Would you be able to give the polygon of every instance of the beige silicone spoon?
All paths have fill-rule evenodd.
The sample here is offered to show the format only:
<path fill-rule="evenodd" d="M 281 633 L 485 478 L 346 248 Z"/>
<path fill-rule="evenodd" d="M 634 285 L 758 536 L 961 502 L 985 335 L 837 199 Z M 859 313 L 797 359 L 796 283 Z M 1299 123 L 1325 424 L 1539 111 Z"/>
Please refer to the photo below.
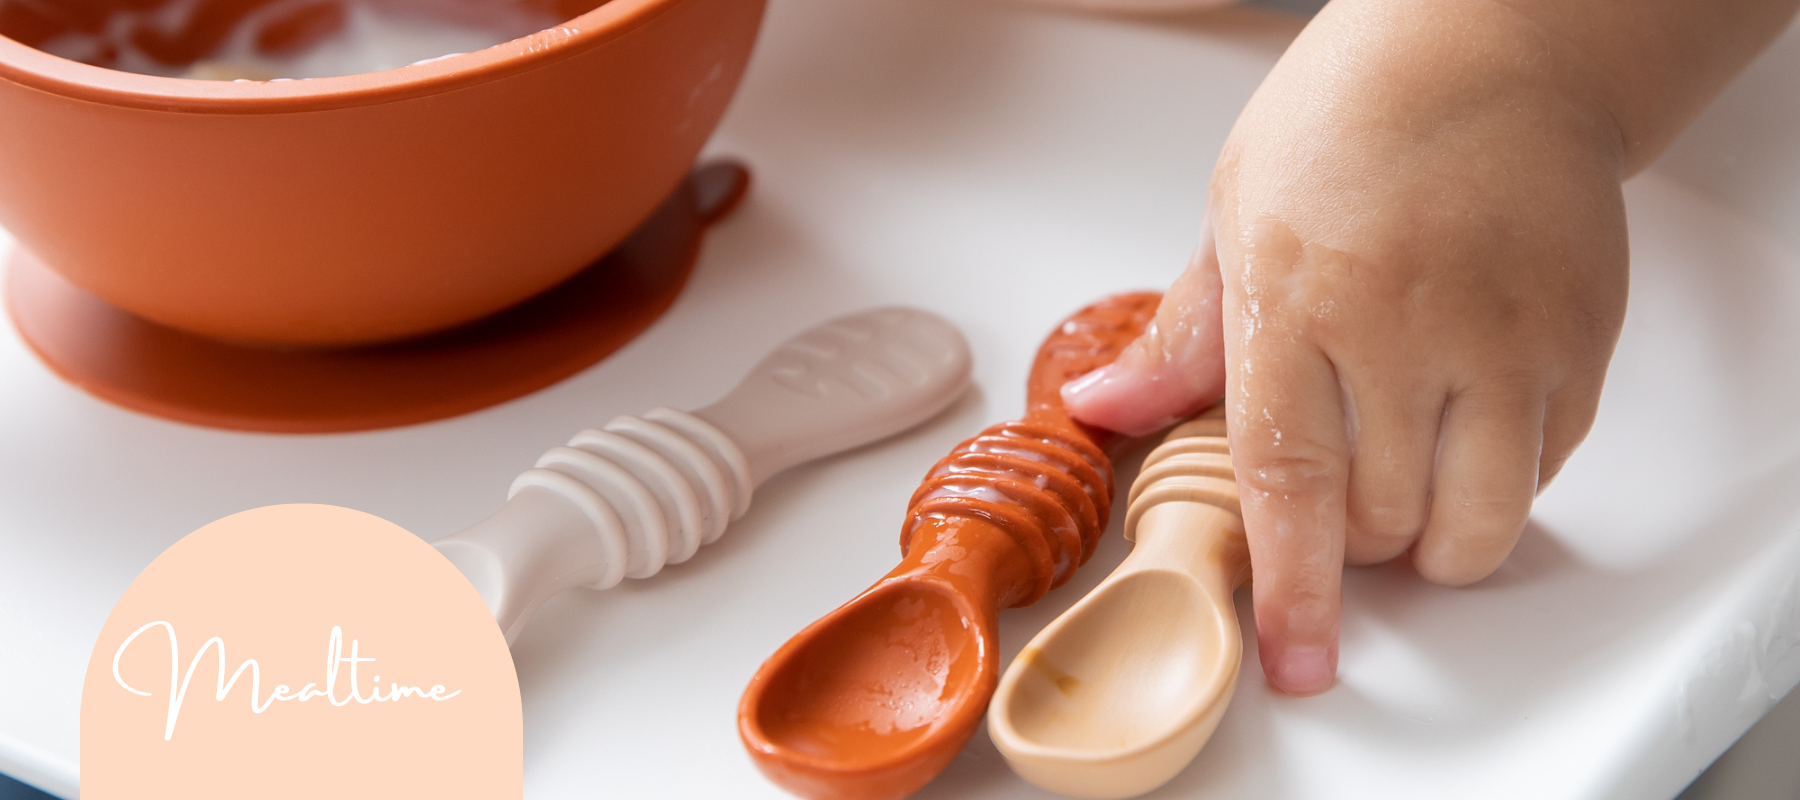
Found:
<path fill-rule="evenodd" d="M 1136 547 L 1111 575 L 1035 637 L 1005 671 L 988 712 L 989 734 L 1015 772 L 1050 791 L 1085 798 L 1125 798 L 1143 794 L 1169 781 L 1192 760 L 1217 726 L 1235 686 L 1241 657 L 1241 638 L 1231 595 L 1249 576 L 1249 562 L 1221 408 L 1217 407 L 1178 427 L 1148 456 L 1131 492 L 1124 532 Z"/>

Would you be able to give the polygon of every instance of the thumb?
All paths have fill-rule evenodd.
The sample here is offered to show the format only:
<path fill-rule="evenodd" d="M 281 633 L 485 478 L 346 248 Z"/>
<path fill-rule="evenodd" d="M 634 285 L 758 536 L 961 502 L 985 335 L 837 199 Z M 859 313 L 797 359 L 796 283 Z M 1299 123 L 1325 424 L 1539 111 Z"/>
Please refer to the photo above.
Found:
<path fill-rule="evenodd" d="M 1209 230 L 1185 272 L 1171 285 L 1146 331 L 1123 351 L 1114 363 L 1066 383 L 1061 390 L 1065 405 L 1075 420 L 1129 435 L 1144 435 L 1169 426 L 1220 399 L 1224 395 L 1225 377 L 1221 304 L 1221 282 L 1216 252 Z"/>

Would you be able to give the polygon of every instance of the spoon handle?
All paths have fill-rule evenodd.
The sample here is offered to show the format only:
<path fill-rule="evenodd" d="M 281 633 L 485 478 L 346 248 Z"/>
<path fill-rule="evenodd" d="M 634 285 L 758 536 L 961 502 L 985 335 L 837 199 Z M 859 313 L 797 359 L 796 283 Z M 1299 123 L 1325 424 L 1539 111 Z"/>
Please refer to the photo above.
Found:
<path fill-rule="evenodd" d="M 1215 602 L 1229 610 L 1234 590 L 1249 578 L 1250 564 L 1222 408 L 1216 405 L 1200 416 L 1175 428 L 1147 458 L 1129 494 L 1124 534 L 1136 544 L 1132 552 L 1112 576 L 1150 569 L 1177 570 L 1195 578 Z"/>
<path fill-rule="evenodd" d="M 720 401 L 691 413 L 660 407 L 638 417 L 620 416 L 601 428 L 579 432 L 563 446 L 552 448 L 513 482 L 506 504 L 488 518 L 434 544 L 473 583 L 511 643 L 530 614 L 549 597 L 577 585 L 606 590 L 626 578 L 645 578 L 693 556 L 700 546 L 717 541 L 728 523 L 746 513 L 755 486 L 790 466 L 897 434 L 939 413 L 962 393 L 970 376 L 970 352 L 958 328 L 934 314 L 907 308 L 882 308 L 828 320 L 781 343 Z"/>

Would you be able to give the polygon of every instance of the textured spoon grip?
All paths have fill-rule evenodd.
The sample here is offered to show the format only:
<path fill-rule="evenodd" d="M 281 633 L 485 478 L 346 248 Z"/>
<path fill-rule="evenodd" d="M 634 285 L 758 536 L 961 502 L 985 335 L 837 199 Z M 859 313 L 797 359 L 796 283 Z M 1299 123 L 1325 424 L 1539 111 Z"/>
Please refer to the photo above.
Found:
<path fill-rule="evenodd" d="M 902 554 L 910 554 L 920 529 L 959 518 L 978 518 L 1000 529 L 1020 546 L 1030 561 L 1031 582 L 1015 605 L 1028 605 L 1071 578 L 1093 552 L 1109 518 L 1113 495 L 1113 474 L 1110 460 L 1100 446 L 1110 435 L 1082 426 L 1069 417 L 1061 402 L 1060 388 L 1065 382 L 1113 361 L 1144 329 L 1161 299 L 1157 293 L 1134 293 L 1107 298 L 1066 319 L 1040 347 L 1031 372 L 1025 419 L 997 424 L 961 444 L 934 466 L 912 498 L 901 536 Z"/>
<path fill-rule="evenodd" d="M 585 430 L 549 451 L 513 482 L 506 504 L 488 518 L 437 542 L 436 547 L 472 582 L 511 641 L 537 606 L 556 593 L 580 585 L 606 590 L 627 578 L 645 578 L 692 557 L 701 546 L 718 540 L 729 522 L 746 513 L 756 484 L 791 465 L 891 436 L 942 411 L 964 390 L 970 373 L 969 349 L 958 329 L 940 317 L 914 309 L 882 308 L 829 320 L 789 339 L 761 362 L 723 400 L 691 413 L 661 407 L 638 417 L 618 417 L 600 429 Z"/>
<path fill-rule="evenodd" d="M 513 482 L 508 498 L 527 487 L 542 487 L 581 509 L 607 556 L 604 571 L 589 587 L 608 589 L 625 577 L 642 578 L 655 574 L 667 563 L 679 563 L 691 557 L 701 545 L 717 541 L 729 521 L 747 510 L 752 488 L 744 457 L 730 439 L 696 416 L 661 407 L 638 417 L 618 417 L 600 430 L 589 429 L 576 434 L 567 445 L 551 449 Z"/>
<path fill-rule="evenodd" d="M 1238 489 L 1232 465 L 1223 408 L 1216 405 L 1200 416 L 1177 427 L 1168 434 L 1164 442 L 1148 455 L 1128 497 L 1124 531 L 1127 538 L 1135 540 L 1136 526 L 1148 509 L 1169 502 L 1197 502 L 1213 506 L 1236 516 L 1238 530 L 1242 528 Z"/>
<path fill-rule="evenodd" d="M 903 554 L 911 551 L 915 531 L 934 520 L 960 516 L 981 518 L 1001 528 L 1031 556 L 1034 587 L 1020 605 L 1030 604 L 1064 582 L 1091 556 L 1109 514 L 1113 495 L 1110 462 L 1097 447 L 1076 431 L 1016 421 L 997 424 L 959 445 L 934 467 L 912 498 L 901 540 Z"/>

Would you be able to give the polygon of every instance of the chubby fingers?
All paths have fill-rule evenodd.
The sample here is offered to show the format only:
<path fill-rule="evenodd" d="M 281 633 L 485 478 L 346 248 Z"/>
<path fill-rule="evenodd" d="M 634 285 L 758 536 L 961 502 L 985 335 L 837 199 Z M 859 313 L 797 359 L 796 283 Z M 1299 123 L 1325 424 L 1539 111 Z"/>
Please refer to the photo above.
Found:
<path fill-rule="evenodd" d="M 1270 685 L 1294 696 L 1317 694 L 1330 688 L 1336 675 L 1349 459 L 1349 444 L 1341 388 L 1334 365 L 1306 336 L 1307 319 L 1295 310 L 1292 265 L 1232 265 L 1238 269 L 1226 274 L 1225 315 L 1228 375 L 1226 407 L 1230 441 L 1252 562 L 1253 590 L 1260 659 Z"/>
<path fill-rule="evenodd" d="M 1218 400 L 1224 392 L 1224 358 L 1220 322 L 1221 281 L 1213 246 L 1208 235 L 1187 268 L 1166 293 L 1149 328 L 1110 365 L 1067 383 L 1062 390 L 1064 402 L 1071 415 L 1084 423 L 1132 435 L 1144 435 L 1173 424 Z"/>
<path fill-rule="evenodd" d="M 1352 433 L 1352 453 L 1349 471 L 1345 553 L 1346 563 L 1361 565 L 1381 563 L 1400 555 L 1416 543 L 1426 527 L 1431 504 L 1431 492 L 1445 393 L 1420 372 L 1399 361 L 1385 361 L 1365 369 L 1349 372 L 1342 377 L 1347 388 L 1346 404 Z"/>
<path fill-rule="evenodd" d="M 1414 565 L 1421 575 L 1436 583 L 1453 586 L 1470 584 L 1494 572 L 1510 553 L 1523 530 L 1538 489 L 1544 441 L 1545 396 L 1537 391 L 1477 388 L 1451 396 L 1444 418 L 1434 481 L 1434 496 L 1427 526 L 1414 551 Z"/>
<path fill-rule="evenodd" d="M 1543 453 L 1539 464 L 1537 490 L 1541 493 L 1561 470 L 1567 460 L 1587 435 L 1595 420 L 1604 379 L 1603 371 L 1596 370 L 1586 374 L 1576 376 L 1550 393 L 1545 410 Z"/>

